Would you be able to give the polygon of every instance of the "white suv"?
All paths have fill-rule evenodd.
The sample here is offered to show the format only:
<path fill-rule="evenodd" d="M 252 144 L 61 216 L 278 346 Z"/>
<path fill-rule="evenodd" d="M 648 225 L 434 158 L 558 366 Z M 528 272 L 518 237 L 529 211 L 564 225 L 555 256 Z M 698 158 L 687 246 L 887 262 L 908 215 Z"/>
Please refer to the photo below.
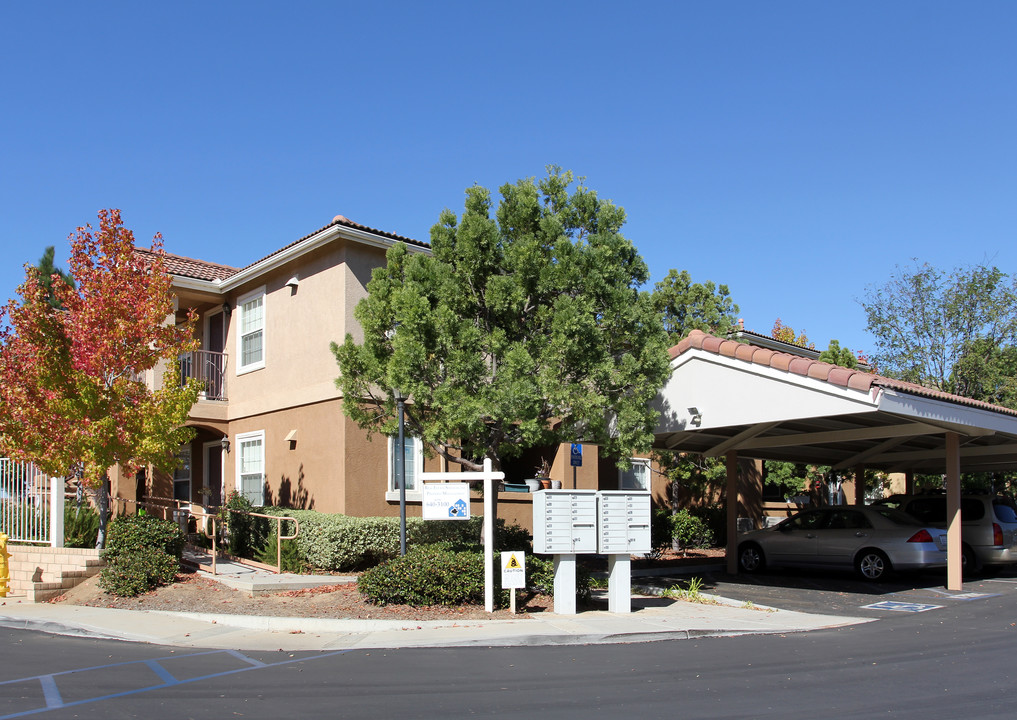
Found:
<path fill-rule="evenodd" d="M 961 501 L 962 535 L 964 568 L 976 571 L 995 568 L 1017 563 L 1017 506 L 1009 497 L 987 494 L 974 495 L 963 495 Z M 894 495 L 876 503 L 898 508 L 918 519 L 923 524 L 946 529 L 947 521 L 946 494 L 924 494 L 919 495 Z"/>

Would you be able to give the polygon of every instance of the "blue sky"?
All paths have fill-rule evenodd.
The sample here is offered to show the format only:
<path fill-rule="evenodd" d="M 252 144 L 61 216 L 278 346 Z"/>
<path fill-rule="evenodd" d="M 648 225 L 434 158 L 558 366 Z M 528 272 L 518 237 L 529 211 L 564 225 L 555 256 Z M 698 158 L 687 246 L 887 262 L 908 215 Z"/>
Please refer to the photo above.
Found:
<path fill-rule="evenodd" d="M 824 348 L 831 337 L 854 349 L 872 349 L 858 298 L 914 257 L 947 268 L 987 261 L 1014 272 L 1017 217 L 1017 4 L 1010 2 L 646 2 L 585 2 L 360 2 L 7 3 L 0 31 L 3 110 L 0 114 L 0 299 L 13 296 L 25 262 L 34 262 L 51 243 L 65 264 L 69 234 L 105 207 L 117 207 L 143 244 L 162 231 L 168 252 L 242 266 L 344 215 L 357 222 L 424 240 L 444 206 L 461 212 L 465 187 L 477 183 L 489 188 L 542 173 L 550 162 L 571 169 L 628 212 L 625 234 L 638 246 L 657 281 L 671 268 L 688 269 L 695 280 L 728 284 L 749 329 L 767 333 L 778 316 Z"/>

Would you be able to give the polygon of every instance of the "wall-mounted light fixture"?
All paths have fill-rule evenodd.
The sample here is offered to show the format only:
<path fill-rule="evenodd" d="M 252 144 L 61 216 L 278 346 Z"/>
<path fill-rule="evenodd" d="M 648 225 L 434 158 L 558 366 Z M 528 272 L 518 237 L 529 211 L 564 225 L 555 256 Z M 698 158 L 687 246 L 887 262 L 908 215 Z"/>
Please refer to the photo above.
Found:
<path fill-rule="evenodd" d="M 221 439 L 220 443 L 223 451 L 229 454 L 230 448 L 230 442 L 228 436 L 224 435 Z"/>
<path fill-rule="evenodd" d="M 702 415 L 697 407 L 690 407 L 687 409 L 691 417 L 690 424 L 696 427 L 701 426 L 702 420 Z"/>
<path fill-rule="evenodd" d="M 223 313 L 229 318 L 232 312 L 232 308 L 228 301 L 223 303 L 222 308 Z"/>
<path fill-rule="evenodd" d="M 295 274 L 286 282 L 286 286 L 290 288 L 291 292 L 295 292 L 299 284 L 299 276 Z"/>

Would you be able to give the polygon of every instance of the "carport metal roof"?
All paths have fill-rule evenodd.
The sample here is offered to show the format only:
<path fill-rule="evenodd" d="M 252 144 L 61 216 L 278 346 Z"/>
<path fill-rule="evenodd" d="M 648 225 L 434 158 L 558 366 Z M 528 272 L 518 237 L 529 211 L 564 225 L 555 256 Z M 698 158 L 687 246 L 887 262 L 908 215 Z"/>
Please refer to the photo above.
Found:
<path fill-rule="evenodd" d="M 950 523 L 948 587 L 960 587 L 960 473 L 1017 468 L 1017 411 L 869 373 L 828 364 L 813 359 L 709 335 L 695 330 L 671 350 L 673 373 L 655 401 L 660 414 L 655 433 L 656 448 L 728 457 L 728 493 L 737 493 L 733 456 L 829 465 L 836 470 L 864 467 L 896 472 L 946 473 Z M 729 503 L 728 569 L 734 570 L 735 503 Z"/>

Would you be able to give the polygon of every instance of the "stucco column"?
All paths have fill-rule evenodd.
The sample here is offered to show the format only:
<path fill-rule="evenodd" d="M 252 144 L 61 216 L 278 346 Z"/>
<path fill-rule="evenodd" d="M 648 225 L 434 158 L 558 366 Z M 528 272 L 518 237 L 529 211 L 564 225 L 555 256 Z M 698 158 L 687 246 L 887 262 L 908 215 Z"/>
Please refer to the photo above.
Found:
<path fill-rule="evenodd" d="M 904 493 L 909 495 L 914 494 L 915 489 L 914 482 L 914 471 L 907 471 L 905 474 L 905 482 Z"/>
<path fill-rule="evenodd" d="M 948 549 L 947 590 L 961 590 L 963 585 L 962 558 L 961 503 L 960 478 L 959 437 L 958 433 L 948 432 L 946 436 L 946 452 L 947 528 L 948 534 L 947 541 Z"/>
<path fill-rule="evenodd" d="M 738 569 L 737 556 L 737 521 L 739 500 L 738 485 L 738 456 L 736 451 L 726 452 L 726 467 L 727 483 L 726 487 L 727 509 L 727 546 L 726 550 L 727 572 L 731 574 L 736 574 Z"/>

